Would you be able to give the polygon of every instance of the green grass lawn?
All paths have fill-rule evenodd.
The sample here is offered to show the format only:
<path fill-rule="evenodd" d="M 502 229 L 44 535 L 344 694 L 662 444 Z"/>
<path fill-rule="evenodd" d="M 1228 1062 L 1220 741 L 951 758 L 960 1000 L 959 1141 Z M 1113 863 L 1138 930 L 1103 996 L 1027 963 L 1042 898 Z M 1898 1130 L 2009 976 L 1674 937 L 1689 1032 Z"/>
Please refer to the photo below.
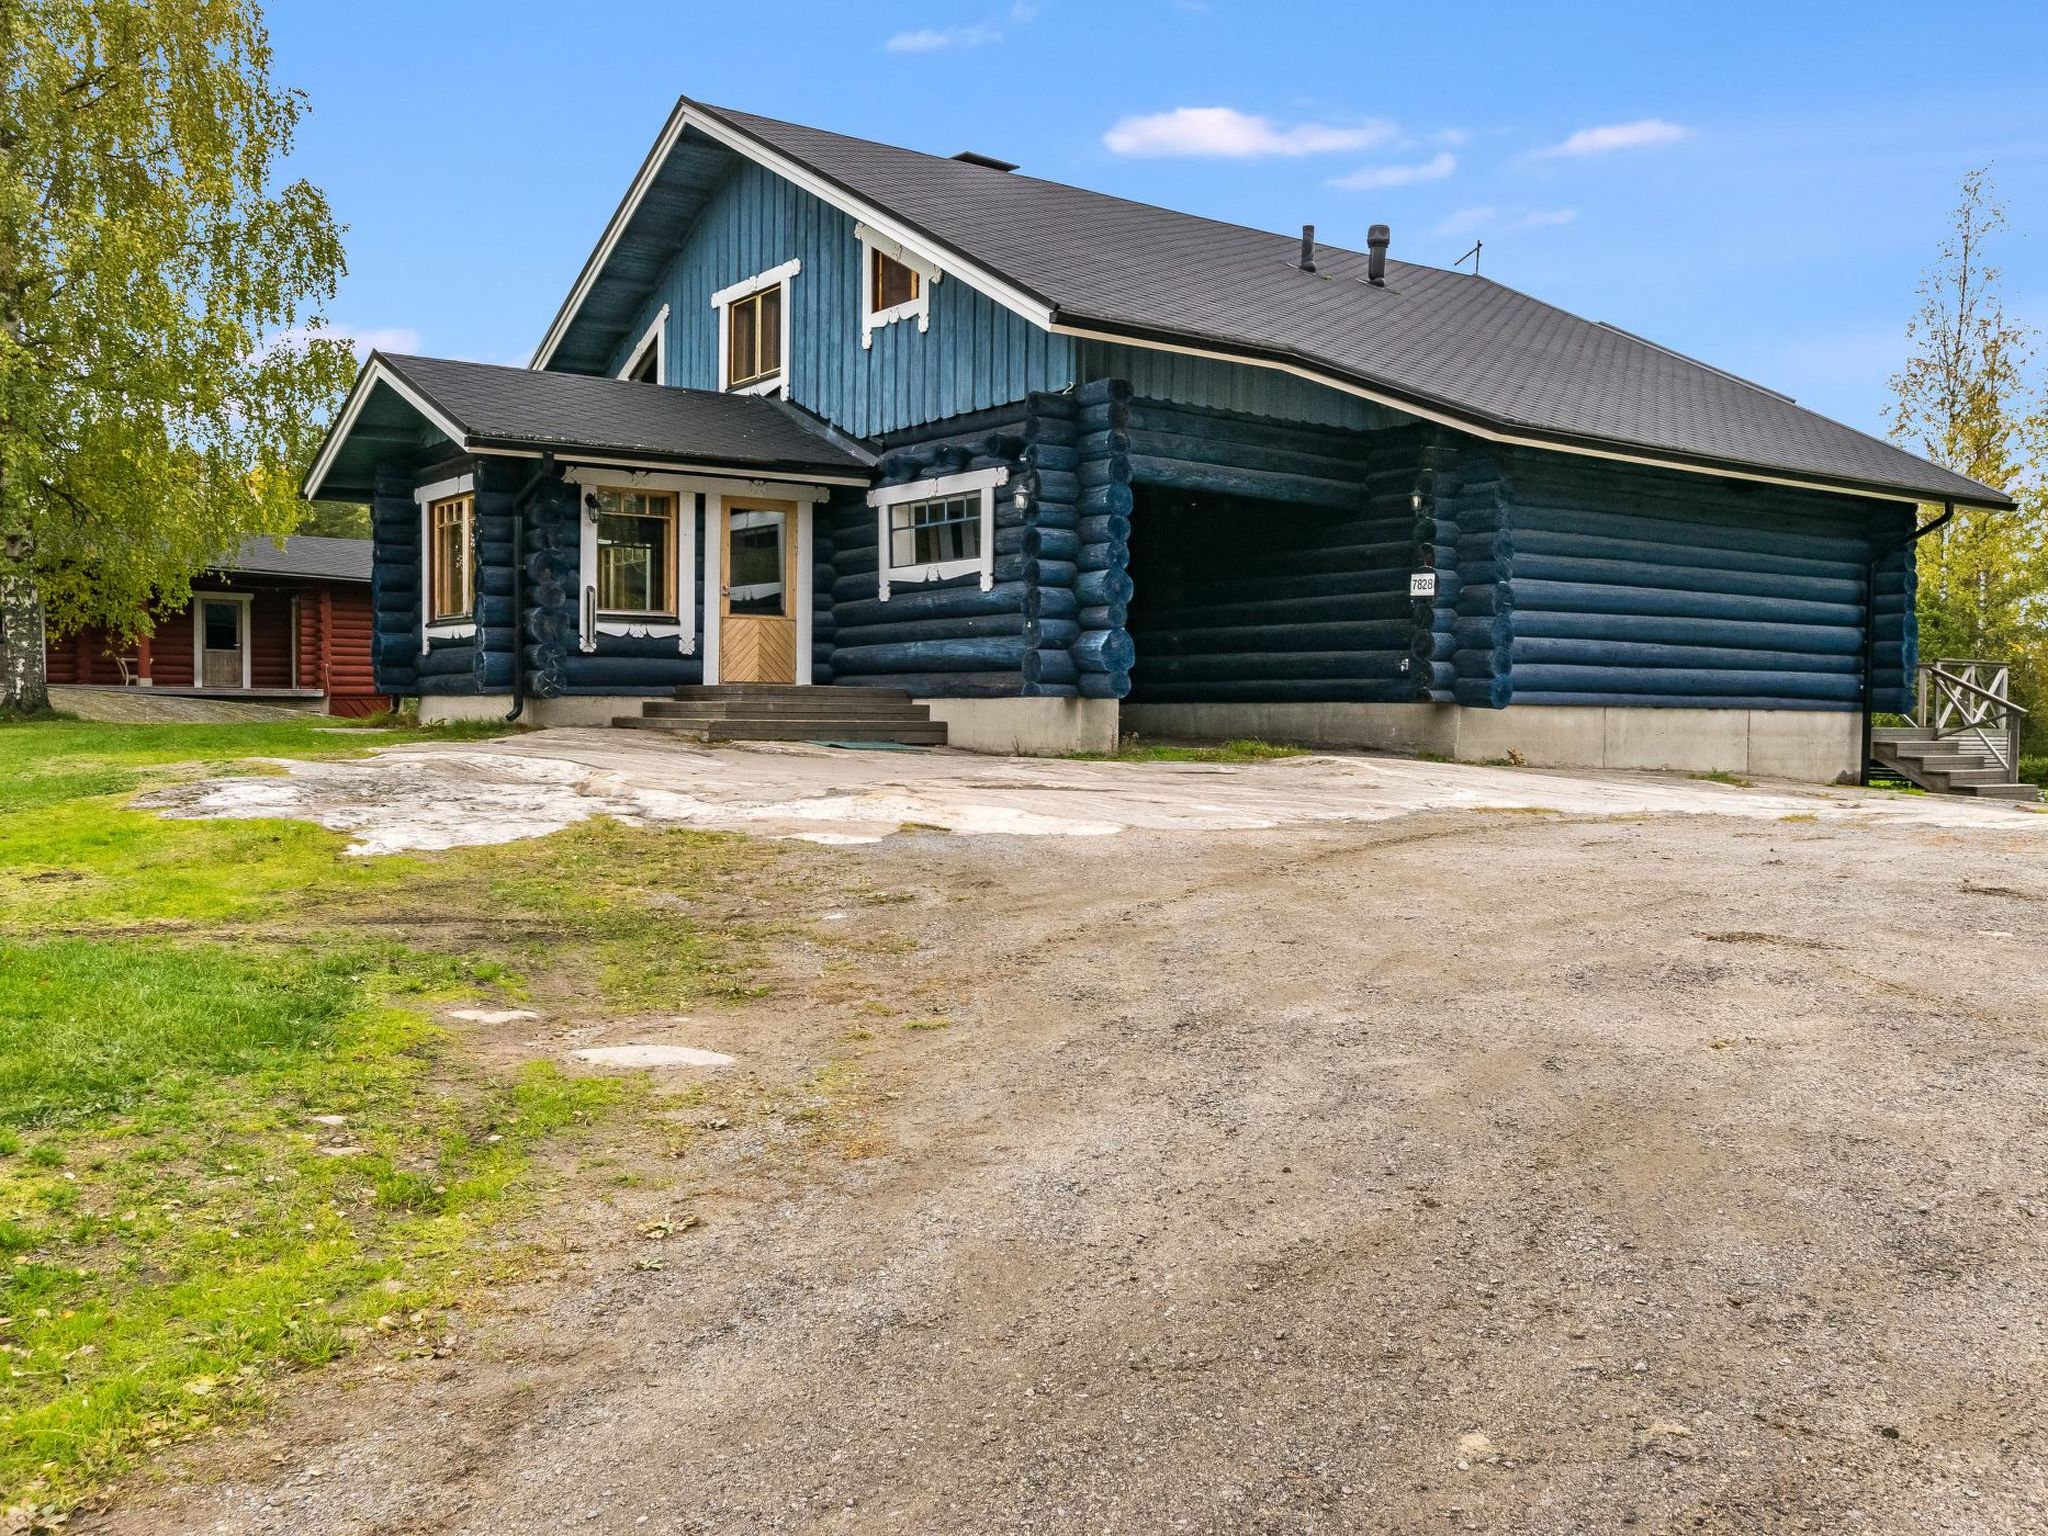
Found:
<path fill-rule="evenodd" d="M 544 1063 L 492 1070 L 469 1060 L 434 1020 L 459 998 L 521 999 L 537 986 L 627 1011 L 679 1008 L 748 991 L 747 933 L 678 915 L 742 871 L 754 887 L 773 880 L 774 848 L 733 837 L 587 823 L 546 839 L 404 859 L 342 858 L 345 838 L 298 822 L 168 821 L 127 804 L 131 792 L 171 777 L 266 769 L 251 758 L 348 754 L 441 732 L 333 733 L 324 721 L 232 726 L 119 726 L 49 721 L 0 725 L 0 1366 L 0 1500 L 19 1529 L 57 1518 L 151 1450 L 211 1427 L 261 1401 L 282 1374 L 334 1358 L 368 1340 L 428 1350 L 437 1312 L 521 1261 L 516 1216 L 541 1169 L 643 1088 L 630 1080 L 571 1077 Z"/>

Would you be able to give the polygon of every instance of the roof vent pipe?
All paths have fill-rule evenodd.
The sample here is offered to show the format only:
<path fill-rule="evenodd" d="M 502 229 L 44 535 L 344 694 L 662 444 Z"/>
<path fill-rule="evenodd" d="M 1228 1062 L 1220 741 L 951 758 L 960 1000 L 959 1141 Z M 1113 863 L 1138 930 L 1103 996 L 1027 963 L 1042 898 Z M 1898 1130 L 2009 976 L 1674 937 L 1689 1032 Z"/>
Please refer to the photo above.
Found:
<path fill-rule="evenodd" d="M 1299 268 L 1305 273 L 1313 274 L 1317 271 L 1314 260 L 1315 228 L 1314 224 L 1305 224 L 1302 228 Z"/>
<path fill-rule="evenodd" d="M 1387 252 L 1390 245 L 1391 235 L 1389 226 L 1382 224 L 1373 224 L 1369 229 L 1367 237 L 1368 259 L 1367 281 L 1374 286 L 1385 286 Z"/>

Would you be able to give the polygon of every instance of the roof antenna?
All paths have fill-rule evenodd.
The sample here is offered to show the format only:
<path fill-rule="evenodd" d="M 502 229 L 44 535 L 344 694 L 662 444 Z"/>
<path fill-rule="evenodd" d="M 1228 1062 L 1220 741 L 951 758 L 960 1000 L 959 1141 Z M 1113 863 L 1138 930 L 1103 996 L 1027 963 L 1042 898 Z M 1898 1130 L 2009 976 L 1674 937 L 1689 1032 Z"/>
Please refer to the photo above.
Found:
<path fill-rule="evenodd" d="M 1454 262 L 1454 269 L 1462 265 L 1465 260 L 1470 259 L 1473 263 L 1473 276 L 1479 275 L 1480 265 L 1480 258 L 1483 247 L 1483 240 L 1475 239 L 1474 246 Z"/>

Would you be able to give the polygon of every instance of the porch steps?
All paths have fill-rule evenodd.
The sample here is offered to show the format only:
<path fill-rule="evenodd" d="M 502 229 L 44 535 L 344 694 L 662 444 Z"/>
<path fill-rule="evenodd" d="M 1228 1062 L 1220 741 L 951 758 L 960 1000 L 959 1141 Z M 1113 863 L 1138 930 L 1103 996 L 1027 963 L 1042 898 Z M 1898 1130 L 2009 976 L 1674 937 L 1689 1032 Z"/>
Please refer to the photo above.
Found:
<path fill-rule="evenodd" d="M 613 724 L 621 728 L 671 732 L 699 742 L 744 741 L 862 741 L 942 747 L 948 738 L 945 723 L 933 721 L 927 706 L 913 703 L 907 691 L 887 688 L 734 684 L 679 687 L 671 700 L 648 700 L 640 715 L 615 717 Z"/>
<path fill-rule="evenodd" d="M 1992 755 L 1964 736 L 1936 737 L 1931 730 L 1919 727 L 1878 727 L 1873 733 L 1873 755 L 1877 762 L 1927 791 L 2029 803 L 2040 801 L 2040 790 L 2032 783 L 2012 783 Z"/>

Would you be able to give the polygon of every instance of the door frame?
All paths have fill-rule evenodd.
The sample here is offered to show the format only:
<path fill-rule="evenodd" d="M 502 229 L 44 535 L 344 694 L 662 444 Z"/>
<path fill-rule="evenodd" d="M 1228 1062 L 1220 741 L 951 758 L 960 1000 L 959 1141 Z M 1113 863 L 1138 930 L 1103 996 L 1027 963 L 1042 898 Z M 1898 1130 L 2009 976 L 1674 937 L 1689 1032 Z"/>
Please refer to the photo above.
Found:
<path fill-rule="evenodd" d="M 792 509 L 795 574 L 793 597 L 796 632 L 795 684 L 805 687 L 813 683 L 813 524 L 816 503 L 829 494 L 821 487 L 761 485 L 743 490 L 728 486 L 707 494 L 705 539 L 706 567 L 704 682 L 709 685 L 720 683 L 720 633 L 724 608 L 723 575 L 728 554 L 727 514 L 730 509 L 747 510 L 748 503 L 775 503 Z M 716 549 L 718 581 L 712 581 L 711 552 Z"/>
<path fill-rule="evenodd" d="M 204 681 L 205 629 L 203 604 L 210 602 L 234 603 L 239 609 L 239 647 L 241 655 L 241 680 L 238 691 L 249 691 L 252 685 L 253 615 L 253 593 L 201 591 L 193 593 L 192 613 L 193 626 L 193 685 L 195 689 L 207 691 L 236 691 L 208 687 Z"/>

